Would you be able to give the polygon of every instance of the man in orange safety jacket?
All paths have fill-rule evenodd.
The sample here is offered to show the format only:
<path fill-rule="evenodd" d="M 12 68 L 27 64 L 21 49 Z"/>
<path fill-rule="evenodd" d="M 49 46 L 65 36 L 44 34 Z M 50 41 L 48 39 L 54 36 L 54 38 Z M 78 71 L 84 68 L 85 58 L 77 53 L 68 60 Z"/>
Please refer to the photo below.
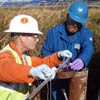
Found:
<path fill-rule="evenodd" d="M 42 58 L 36 57 L 31 57 L 25 54 L 24 52 L 28 50 L 34 50 L 39 38 L 38 39 L 39 34 L 43 34 L 43 33 L 39 31 L 37 21 L 32 17 L 28 15 L 17 15 L 19 16 L 15 16 L 11 21 L 9 27 L 9 29 L 4 32 L 12 33 L 11 34 L 11 40 L 9 44 L 5 46 L 1 51 L 0 49 L 0 100 L 25 100 L 27 91 L 28 89 L 28 85 L 26 84 L 32 84 L 36 77 L 42 79 L 42 80 L 46 80 L 49 77 L 51 77 L 51 79 L 54 79 L 56 72 L 55 74 L 56 67 L 53 66 L 57 66 L 55 65 L 60 64 L 63 57 L 65 57 L 72 56 L 71 52 L 67 50 L 60 51 L 57 53 L 55 53 L 47 57 Z"/>

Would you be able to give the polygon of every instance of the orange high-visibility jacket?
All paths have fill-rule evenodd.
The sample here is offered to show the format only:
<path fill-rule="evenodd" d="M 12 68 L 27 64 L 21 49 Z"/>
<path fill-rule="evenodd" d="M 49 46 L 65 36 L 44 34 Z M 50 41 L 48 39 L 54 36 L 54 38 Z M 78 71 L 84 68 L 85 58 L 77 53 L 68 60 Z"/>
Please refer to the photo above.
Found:
<path fill-rule="evenodd" d="M 23 64 L 21 64 L 16 63 L 15 59 L 13 55 L 10 51 L 3 51 L 5 52 L 0 52 L 0 81 L 7 82 L 13 82 L 24 83 L 28 83 L 33 82 L 35 78 L 31 77 L 28 76 L 29 72 L 29 70 L 33 67 L 34 67 L 38 66 L 42 64 L 46 64 L 50 66 L 51 67 L 52 67 L 60 63 L 62 62 L 58 60 L 57 55 L 55 52 L 53 55 L 46 57 L 42 58 L 36 57 L 31 57 L 32 62 L 32 66 L 28 66 L 24 65 L 24 63 L 25 62 L 21 61 L 23 62 Z M 22 60 L 22 57 L 20 53 L 13 42 L 9 42 L 11 43 L 9 44 L 12 49 L 18 53 L 18 54 L 21 59 Z"/>

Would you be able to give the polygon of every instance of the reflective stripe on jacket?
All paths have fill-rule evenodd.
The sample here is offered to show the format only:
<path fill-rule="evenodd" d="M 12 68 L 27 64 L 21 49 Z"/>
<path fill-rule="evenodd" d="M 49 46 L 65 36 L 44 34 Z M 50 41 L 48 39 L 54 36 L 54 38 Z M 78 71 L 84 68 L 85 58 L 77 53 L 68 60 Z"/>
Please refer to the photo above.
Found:
<path fill-rule="evenodd" d="M 25 100 L 25 95 L 16 91 L 9 89 L 8 89 L 4 87 L 0 86 L 0 100 Z"/>

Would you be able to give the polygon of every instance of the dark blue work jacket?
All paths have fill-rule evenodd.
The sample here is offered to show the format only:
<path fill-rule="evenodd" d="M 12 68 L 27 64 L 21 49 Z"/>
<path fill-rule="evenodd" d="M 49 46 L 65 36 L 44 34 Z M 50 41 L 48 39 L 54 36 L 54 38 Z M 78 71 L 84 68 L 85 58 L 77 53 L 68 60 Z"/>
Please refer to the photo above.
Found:
<path fill-rule="evenodd" d="M 61 51 L 62 50 L 66 50 L 66 49 L 71 51 L 73 55 L 72 57 L 72 61 L 76 59 L 77 58 L 81 58 L 83 61 L 85 66 L 87 66 L 89 62 L 92 57 L 94 49 L 93 46 L 93 34 L 89 29 L 84 26 L 83 25 L 80 31 L 75 33 L 75 34 L 69 36 L 66 34 L 68 34 L 66 30 L 65 29 L 65 25 L 64 23 L 59 25 L 55 27 L 54 27 L 48 31 L 47 35 L 42 48 L 41 50 L 41 54 L 44 56 L 50 55 L 51 54 L 55 52 Z"/>

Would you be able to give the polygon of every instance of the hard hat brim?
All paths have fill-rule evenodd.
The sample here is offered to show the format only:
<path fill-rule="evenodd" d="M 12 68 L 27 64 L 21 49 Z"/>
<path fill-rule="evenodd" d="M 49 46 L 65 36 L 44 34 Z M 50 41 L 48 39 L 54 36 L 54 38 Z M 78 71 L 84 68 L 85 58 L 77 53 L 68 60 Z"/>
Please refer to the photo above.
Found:
<path fill-rule="evenodd" d="M 87 21 L 87 19 L 82 19 L 81 17 L 81 19 L 76 16 L 74 16 L 71 12 L 69 15 L 70 18 L 77 22 L 82 23 L 80 24 L 85 24 Z"/>
<path fill-rule="evenodd" d="M 5 30 L 4 32 L 13 33 L 19 33 L 20 35 L 20 33 L 33 34 L 44 34 L 40 31 L 34 31 L 36 32 L 29 31 L 31 32 L 27 31 L 19 31 L 13 30 L 7 29 L 9 30 Z"/>

